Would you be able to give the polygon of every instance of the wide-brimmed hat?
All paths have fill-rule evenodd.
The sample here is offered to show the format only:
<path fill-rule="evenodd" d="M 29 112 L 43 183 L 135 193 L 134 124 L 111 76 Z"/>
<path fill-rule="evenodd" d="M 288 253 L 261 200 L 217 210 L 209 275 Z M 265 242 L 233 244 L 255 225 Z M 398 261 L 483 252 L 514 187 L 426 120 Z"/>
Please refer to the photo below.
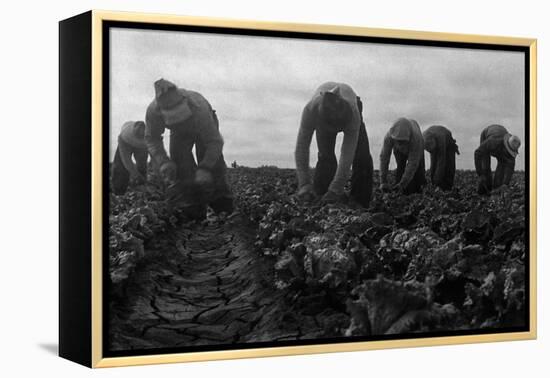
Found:
<path fill-rule="evenodd" d="M 409 141 L 411 137 L 411 123 L 409 119 L 403 118 L 399 118 L 393 125 L 390 129 L 390 137 L 395 140 L 400 141 Z"/>
<path fill-rule="evenodd" d="M 154 83 L 156 101 L 164 120 L 167 125 L 170 125 L 182 122 L 188 119 L 192 114 L 192 113 L 187 100 L 180 90 L 176 86 L 176 85 L 164 79 L 160 79 Z"/>
<path fill-rule="evenodd" d="M 145 123 L 142 121 L 129 121 L 124 123 L 121 129 L 120 138 L 125 142 L 136 148 L 146 148 L 145 139 L 144 141 L 144 136 L 138 136 L 138 130 L 141 128 L 145 129 Z"/>
<path fill-rule="evenodd" d="M 520 138 L 514 135 L 510 135 L 510 136 L 504 139 L 504 145 L 507 151 L 511 156 L 515 157 L 518 155 L 518 151 L 521 144 Z"/>

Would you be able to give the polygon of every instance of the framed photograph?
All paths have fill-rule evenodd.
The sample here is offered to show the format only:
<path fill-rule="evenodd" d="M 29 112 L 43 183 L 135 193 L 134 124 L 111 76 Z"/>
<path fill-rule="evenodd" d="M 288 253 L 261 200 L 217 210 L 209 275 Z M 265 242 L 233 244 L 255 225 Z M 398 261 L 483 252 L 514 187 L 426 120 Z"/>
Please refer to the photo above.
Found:
<path fill-rule="evenodd" d="M 536 338 L 536 39 L 452 34 L 342 26 L 257 22 L 177 16 L 91 11 L 60 22 L 60 356 L 90 367 L 100 367 L 528 339 Z"/>

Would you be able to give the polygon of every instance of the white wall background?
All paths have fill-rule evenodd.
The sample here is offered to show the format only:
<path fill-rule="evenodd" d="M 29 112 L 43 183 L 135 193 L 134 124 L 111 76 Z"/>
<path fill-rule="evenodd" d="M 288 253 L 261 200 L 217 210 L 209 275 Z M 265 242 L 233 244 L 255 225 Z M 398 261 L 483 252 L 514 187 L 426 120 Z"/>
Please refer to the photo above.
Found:
<path fill-rule="evenodd" d="M 337 1 L 305 3 L 297 0 L 247 1 L 243 0 L 143 1 L 75 1 L 63 3 L 33 1 L 5 2 L 0 34 L 2 51 L 0 78 L 2 85 L 2 144 L 0 151 L 2 164 L 1 207 L 2 220 L 0 274 L 1 301 L 0 312 L 0 375 L 4 377 L 37 376 L 74 377 L 87 376 L 116 377 L 210 377 L 256 377 L 345 376 L 396 377 L 400 376 L 445 377 L 485 376 L 490 377 L 547 376 L 549 370 L 550 338 L 546 300 L 549 286 L 547 253 L 550 242 L 545 232 L 550 226 L 550 200 L 543 195 L 550 189 L 549 176 L 543 168 L 550 158 L 545 142 L 550 139 L 547 123 L 549 115 L 550 31 L 543 1 L 493 1 L 465 0 L 449 2 L 437 1 Z M 377 351 L 142 367 L 91 371 L 56 357 L 57 331 L 58 165 L 58 82 L 58 21 L 92 8 L 309 23 L 319 23 L 466 33 L 534 37 L 539 38 L 539 178 L 539 246 L 538 250 L 539 292 L 539 340 L 533 341 Z"/>

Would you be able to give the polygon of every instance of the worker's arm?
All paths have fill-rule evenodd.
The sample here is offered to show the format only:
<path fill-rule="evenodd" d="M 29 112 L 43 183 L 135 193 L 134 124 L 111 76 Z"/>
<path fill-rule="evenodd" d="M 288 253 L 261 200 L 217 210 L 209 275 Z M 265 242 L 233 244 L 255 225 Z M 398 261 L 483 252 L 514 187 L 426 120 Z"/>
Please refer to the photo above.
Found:
<path fill-rule="evenodd" d="M 409 148 L 409 152 L 406 166 L 402 177 L 398 185 L 403 188 L 407 187 L 416 174 L 416 172 L 420 165 L 420 161 L 424 158 L 424 151 L 422 137 L 419 138 L 414 138 L 411 142 Z"/>
<path fill-rule="evenodd" d="M 435 184 L 435 175 L 436 169 L 438 162 L 438 160 L 436 152 L 431 152 L 430 155 L 430 177 L 432 181 L 433 184 Z"/>
<path fill-rule="evenodd" d="M 432 177 L 433 182 L 436 186 L 443 182 L 445 174 L 445 167 L 449 162 L 446 161 L 447 157 L 447 142 L 442 138 L 438 138 L 437 141 L 438 145 L 437 146 L 437 163 L 435 169 L 434 175 Z"/>
<path fill-rule="evenodd" d="M 163 140 L 163 135 L 166 127 L 161 115 L 153 110 L 150 106 L 147 110 L 146 117 L 145 140 L 148 151 L 160 169 L 162 165 L 170 160 L 164 147 Z"/>
<path fill-rule="evenodd" d="M 485 139 L 475 151 L 474 155 L 475 167 L 478 176 L 486 175 L 490 170 L 490 152 L 494 145 L 494 139 Z"/>
<path fill-rule="evenodd" d="M 298 187 L 299 189 L 306 185 L 311 185 L 312 182 L 309 169 L 309 161 L 310 147 L 314 131 L 314 121 L 309 106 L 306 106 L 303 111 L 295 149 L 295 159 L 298 182 Z"/>
<path fill-rule="evenodd" d="M 510 184 L 515 168 L 515 159 L 514 159 L 507 162 L 505 167 L 503 180 L 503 184 L 508 185 Z"/>
<path fill-rule="evenodd" d="M 222 137 L 219 131 L 219 127 L 217 117 L 212 110 L 208 110 L 203 119 L 204 119 L 200 126 L 199 135 L 200 140 L 205 147 L 205 152 L 202 160 L 198 163 L 198 167 L 203 169 L 212 170 L 222 154 L 224 142 Z"/>
<path fill-rule="evenodd" d="M 344 193 L 344 187 L 347 182 L 348 178 L 354 158 L 357 146 L 360 122 L 358 117 L 352 117 L 352 123 L 344 129 L 344 136 L 342 145 L 340 158 L 334 178 L 329 186 L 329 190 L 334 193 L 340 195 Z"/>
<path fill-rule="evenodd" d="M 140 175 L 137 170 L 136 166 L 132 160 L 132 149 L 119 135 L 118 140 L 118 148 L 120 157 L 123 164 L 126 169 L 129 173 L 132 178 Z"/>
<path fill-rule="evenodd" d="M 383 144 L 380 156 L 380 185 L 387 185 L 387 178 L 390 160 L 391 154 L 393 147 L 393 141 L 391 137 L 389 132 L 384 136 Z"/>

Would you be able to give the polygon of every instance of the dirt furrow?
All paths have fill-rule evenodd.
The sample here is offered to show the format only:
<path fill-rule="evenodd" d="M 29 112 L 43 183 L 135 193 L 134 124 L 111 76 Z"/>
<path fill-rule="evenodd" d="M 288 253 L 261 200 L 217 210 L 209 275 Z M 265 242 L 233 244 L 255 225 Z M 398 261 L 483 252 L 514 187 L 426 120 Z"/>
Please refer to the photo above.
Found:
<path fill-rule="evenodd" d="M 185 225 L 175 231 L 161 236 L 146 247 L 146 257 L 140 262 L 128 283 L 122 297 L 111 302 L 112 319 L 110 323 L 110 346 L 113 351 L 119 350 L 218 344 L 229 344 L 237 342 L 268 341 L 287 339 L 297 339 L 304 336 L 304 331 L 297 328 L 295 316 L 304 316 L 295 312 L 283 293 L 273 288 L 273 262 L 257 254 L 253 247 L 255 230 L 246 224 L 240 216 L 221 221 L 210 221 L 205 224 Z M 320 325 L 313 316 L 307 315 L 298 324 L 309 326 L 308 332 L 311 337 L 322 334 Z"/>

